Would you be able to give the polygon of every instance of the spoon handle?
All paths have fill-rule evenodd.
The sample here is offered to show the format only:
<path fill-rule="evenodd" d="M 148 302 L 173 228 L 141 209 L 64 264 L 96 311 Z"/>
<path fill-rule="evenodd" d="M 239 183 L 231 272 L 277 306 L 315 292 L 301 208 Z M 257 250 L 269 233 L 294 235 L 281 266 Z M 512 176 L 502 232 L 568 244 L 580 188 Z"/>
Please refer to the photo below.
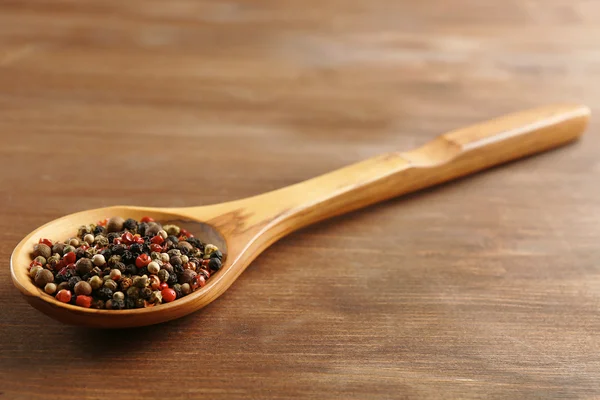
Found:
<path fill-rule="evenodd" d="M 558 105 L 544 107 L 509 115 L 473 126 L 446 133 L 417 149 L 407 152 L 396 152 L 382 155 L 288 187 L 261 195 L 227 204 L 232 208 L 245 209 L 251 214 L 250 225 L 260 226 L 259 247 L 265 247 L 286 234 L 309 224 L 367 206 L 371 204 L 438 184 L 510 161 L 560 146 L 577 139 L 583 132 L 588 122 L 590 111 L 587 107 L 575 105 Z"/>

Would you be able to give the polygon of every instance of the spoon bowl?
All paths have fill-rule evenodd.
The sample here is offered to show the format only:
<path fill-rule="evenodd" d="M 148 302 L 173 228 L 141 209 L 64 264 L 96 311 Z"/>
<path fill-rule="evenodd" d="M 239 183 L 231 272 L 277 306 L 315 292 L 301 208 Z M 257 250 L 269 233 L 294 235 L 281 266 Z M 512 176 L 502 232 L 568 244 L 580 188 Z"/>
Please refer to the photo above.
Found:
<path fill-rule="evenodd" d="M 38 228 L 25 237 L 14 249 L 10 262 L 12 281 L 33 307 L 58 320 L 70 324 L 101 328 L 122 328 L 156 324 L 184 316 L 205 306 L 220 296 L 264 249 L 283 236 L 304 226 L 406 193 L 412 192 L 517 159 L 557 147 L 573 141 L 581 135 L 587 125 L 590 112 L 587 107 L 576 105 L 557 105 L 516 113 L 484 123 L 444 134 L 419 148 L 405 153 L 396 152 L 382 155 L 282 189 L 241 200 L 207 206 L 183 208 L 156 208 L 119 206 L 83 211 L 57 219 Z M 101 310 L 80 307 L 60 302 L 34 285 L 28 274 L 32 249 L 39 239 L 63 240 L 76 235 L 77 227 L 113 216 L 138 219 L 149 216 L 162 223 L 173 222 L 187 229 L 204 242 L 215 244 L 224 254 L 222 269 L 209 278 L 205 286 L 178 300 L 154 307 L 122 310 Z"/>

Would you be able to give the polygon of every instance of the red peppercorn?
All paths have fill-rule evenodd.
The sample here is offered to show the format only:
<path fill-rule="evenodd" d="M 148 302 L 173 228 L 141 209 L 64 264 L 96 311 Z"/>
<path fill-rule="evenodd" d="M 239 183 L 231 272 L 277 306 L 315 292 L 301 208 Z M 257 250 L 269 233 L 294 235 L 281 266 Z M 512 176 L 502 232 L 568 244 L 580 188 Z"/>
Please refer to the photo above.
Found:
<path fill-rule="evenodd" d="M 79 247 L 84 251 L 88 250 L 90 246 L 88 245 L 83 245 Z"/>
<path fill-rule="evenodd" d="M 146 217 L 142 217 L 140 221 L 146 223 L 150 222 L 154 222 L 155 220 L 152 218 L 148 216 L 144 216 Z"/>
<path fill-rule="evenodd" d="M 52 248 L 53 244 L 52 243 L 49 239 L 43 238 L 39 240 L 40 245 L 41 244 L 45 244 L 50 247 Z"/>
<path fill-rule="evenodd" d="M 150 257 L 146 254 L 144 253 L 137 257 L 135 263 L 138 268 L 142 268 L 146 266 L 152 261 Z"/>
<path fill-rule="evenodd" d="M 107 218 L 99 221 L 98 221 L 97 225 L 104 227 L 107 225 L 108 220 Z"/>
<path fill-rule="evenodd" d="M 118 245 L 122 243 L 120 238 L 114 238 L 113 240 L 113 244 L 116 245 Z"/>
<path fill-rule="evenodd" d="M 163 301 L 167 302 L 171 302 L 175 300 L 176 298 L 176 291 L 170 288 L 166 288 L 161 291 L 161 296 L 162 294 Z"/>
<path fill-rule="evenodd" d="M 55 297 L 56 297 L 56 299 L 62 302 L 67 303 L 71 301 L 72 295 L 70 291 L 65 289 L 63 289 L 59 291 Z"/>
<path fill-rule="evenodd" d="M 152 236 L 151 243 L 155 244 L 160 245 L 164 243 L 164 240 L 161 235 L 157 235 L 153 237 Z"/>
<path fill-rule="evenodd" d="M 162 282 L 160 285 L 160 288 L 161 290 L 168 289 L 169 286 L 168 285 L 166 282 Z"/>
<path fill-rule="evenodd" d="M 144 244 L 145 242 L 144 238 L 137 236 L 139 237 L 134 237 L 134 241 L 139 244 Z"/>
<path fill-rule="evenodd" d="M 210 260 L 208 259 L 204 259 L 202 262 L 203 267 L 204 266 L 207 266 Z"/>
<path fill-rule="evenodd" d="M 80 295 L 76 297 L 76 304 L 79 306 L 83 307 L 88 308 L 91 306 L 92 298 L 91 296 L 81 295 Z"/>
<path fill-rule="evenodd" d="M 190 238 L 190 237 L 194 237 L 193 236 L 190 232 L 183 228 L 181 228 L 180 231 L 180 235 Z"/>
<path fill-rule="evenodd" d="M 34 260 L 30 263 L 29 268 L 30 268 L 36 265 L 38 266 L 42 266 L 42 264 Z"/>
<path fill-rule="evenodd" d="M 75 263 L 76 259 L 76 254 L 73 252 L 68 252 L 63 257 L 66 263 L 69 264 Z"/>
<path fill-rule="evenodd" d="M 157 244 L 151 244 L 150 247 L 151 251 L 154 252 L 162 252 L 162 246 L 161 246 Z"/>
<path fill-rule="evenodd" d="M 129 232 L 125 232 L 121 237 L 121 242 L 125 244 L 130 244 L 134 242 L 134 238 L 132 234 Z"/>

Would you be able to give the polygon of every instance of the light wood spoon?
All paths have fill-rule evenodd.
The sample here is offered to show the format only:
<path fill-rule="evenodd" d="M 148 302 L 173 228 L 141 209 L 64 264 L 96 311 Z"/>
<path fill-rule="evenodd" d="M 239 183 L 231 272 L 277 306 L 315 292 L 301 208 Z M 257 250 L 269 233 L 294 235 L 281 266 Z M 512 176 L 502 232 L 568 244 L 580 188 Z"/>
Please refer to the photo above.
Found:
<path fill-rule="evenodd" d="M 400 195 L 418 190 L 519 158 L 560 146 L 579 138 L 586 126 L 591 112 L 586 106 L 558 105 L 513 114 L 481 124 L 447 133 L 413 151 L 384 154 L 301 183 L 250 198 L 208 206 L 184 208 L 151 208 L 127 206 L 117 206 L 80 212 L 57 219 L 33 231 L 18 244 L 11 257 L 11 271 L 13 282 L 33 307 L 62 322 L 92 327 L 113 328 L 133 327 L 160 323 L 180 317 L 200 309 L 221 295 L 259 254 L 281 237 L 306 225 Z M 175 221 L 193 232 L 203 241 L 213 243 L 224 251 L 223 268 L 209 279 L 205 287 L 179 300 L 151 308 L 114 311 L 83 308 L 59 302 L 34 285 L 27 272 L 33 246 L 41 237 L 53 240 L 64 240 L 75 235 L 79 226 L 117 215 L 137 219 L 147 215 L 159 221 Z"/>

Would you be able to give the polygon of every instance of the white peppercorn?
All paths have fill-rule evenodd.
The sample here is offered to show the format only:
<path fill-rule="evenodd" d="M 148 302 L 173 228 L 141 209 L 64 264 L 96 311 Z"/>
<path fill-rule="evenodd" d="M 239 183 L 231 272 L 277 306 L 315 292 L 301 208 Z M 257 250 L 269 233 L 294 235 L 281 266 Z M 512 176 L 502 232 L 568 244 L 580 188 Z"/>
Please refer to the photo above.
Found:
<path fill-rule="evenodd" d="M 44 291 L 48 294 L 53 295 L 57 290 L 57 285 L 54 283 L 47 283 L 44 288 Z"/>
<path fill-rule="evenodd" d="M 105 264 L 107 262 L 102 254 L 97 254 L 92 258 L 92 262 L 97 266 L 101 266 Z"/>
<path fill-rule="evenodd" d="M 160 265 L 155 261 L 153 261 L 149 263 L 147 267 L 150 274 L 157 274 L 160 270 Z"/>

